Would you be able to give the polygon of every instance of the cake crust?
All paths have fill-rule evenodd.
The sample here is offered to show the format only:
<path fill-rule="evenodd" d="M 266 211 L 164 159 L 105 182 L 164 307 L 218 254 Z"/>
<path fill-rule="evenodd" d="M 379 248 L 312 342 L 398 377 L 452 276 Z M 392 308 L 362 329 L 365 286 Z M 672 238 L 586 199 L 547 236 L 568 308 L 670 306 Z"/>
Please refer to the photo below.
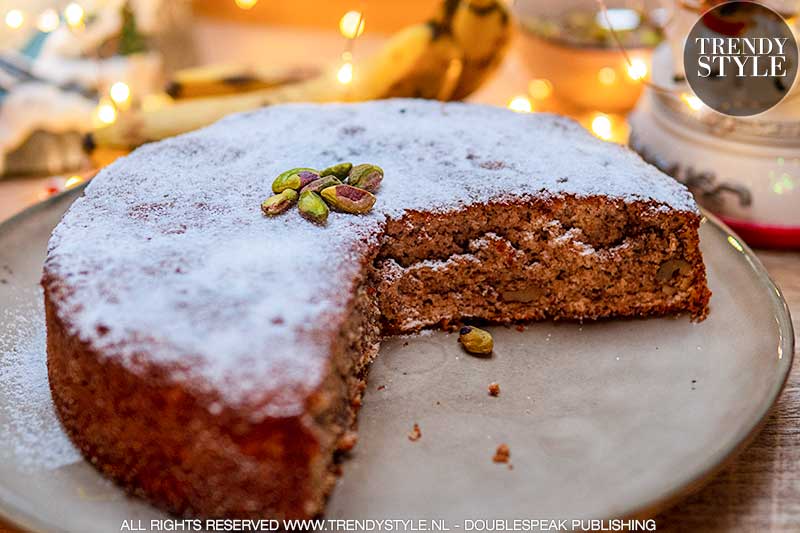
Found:
<path fill-rule="evenodd" d="M 624 148 L 601 142 L 567 119 L 549 115 L 525 116 L 490 107 L 409 100 L 396 100 L 353 105 L 286 105 L 231 117 L 204 130 L 144 147 L 100 172 L 53 232 L 43 277 L 48 335 L 48 369 L 55 408 L 69 436 L 97 469 L 161 508 L 180 515 L 293 518 L 318 515 L 335 478 L 333 456 L 353 445 L 352 427 L 364 388 L 364 376 L 382 335 L 412 331 L 468 318 L 490 321 L 652 316 L 683 311 L 701 319 L 707 313 L 709 296 L 697 232 L 701 218 L 688 190 Z M 325 228 L 313 226 L 293 211 L 269 220 L 258 209 L 275 174 L 304 163 L 323 167 L 344 160 L 370 160 L 387 172 L 374 211 L 362 217 L 333 213 Z"/>

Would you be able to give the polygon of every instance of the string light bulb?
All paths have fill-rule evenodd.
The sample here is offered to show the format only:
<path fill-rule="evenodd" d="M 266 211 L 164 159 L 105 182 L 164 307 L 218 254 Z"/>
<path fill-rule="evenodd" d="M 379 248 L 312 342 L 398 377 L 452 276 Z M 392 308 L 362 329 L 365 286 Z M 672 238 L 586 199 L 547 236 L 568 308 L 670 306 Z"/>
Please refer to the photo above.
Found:
<path fill-rule="evenodd" d="M 691 109 L 694 111 L 699 111 L 703 106 L 703 102 L 696 96 L 692 94 L 688 93 L 682 93 L 680 97 L 683 102 Z"/>
<path fill-rule="evenodd" d="M 350 62 L 345 62 L 339 69 L 337 73 L 337 79 L 340 83 L 345 85 L 351 83 L 353 78 L 353 64 Z"/>
<path fill-rule="evenodd" d="M 519 95 L 512 98 L 509 102 L 507 107 L 513 111 L 520 113 L 528 113 L 532 112 L 533 108 L 532 104 L 529 98 L 523 95 Z"/>
<path fill-rule="evenodd" d="M 5 23 L 9 28 L 14 29 L 19 29 L 24 23 L 25 19 L 25 15 L 21 10 L 17 9 L 12 9 L 6 13 L 5 18 Z"/>
<path fill-rule="evenodd" d="M 366 27 L 362 13 L 358 11 L 349 11 L 341 17 L 339 24 L 339 29 L 341 34 L 345 37 L 351 39 L 355 38 L 361 35 Z"/>
<path fill-rule="evenodd" d="M 45 34 L 56 30 L 60 24 L 60 19 L 57 11 L 53 9 L 47 9 L 39 15 L 37 22 L 37 29 Z"/>
<path fill-rule="evenodd" d="M 235 0 L 235 4 L 240 8 L 246 10 L 248 10 L 255 6 L 257 2 L 257 0 Z"/>
<path fill-rule="evenodd" d="M 64 17 L 68 25 L 73 28 L 80 27 L 83 23 L 85 12 L 82 6 L 76 2 L 72 2 L 65 7 L 64 12 Z"/>
<path fill-rule="evenodd" d="M 116 104 L 121 105 L 125 104 L 129 101 L 131 94 L 129 86 L 125 83 L 121 81 L 118 81 L 111 86 L 109 92 L 110 97 Z"/>
<path fill-rule="evenodd" d="M 641 59 L 633 59 L 629 65 L 627 71 L 629 77 L 633 80 L 637 81 L 645 78 L 648 72 L 648 68 L 646 63 Z"/>
<path fill-rule="evenodd" d="M 96 122 L 100 125 L 109 125 L 115 123 L 117 116 L 117 111 L 112 103 L 106 101 L 102 101 L 97 107 L 95 111 Z"/>
<path fill-rule="evenodd" d="M 537 100 L 543 100 L 551 96 L 553 91 L 553 85 L 548 79 L 534 79 L 529 82 L 528 91 L 531 97 Z"/>
<path fill-rule="evenodd" d="M 593 117 L 591 124 L 591 129 L 594 134 L 601 139 L 608 140 L 612 138 L 612 123 L 608 116 L 599 112 Z"/>
<path fill-rule="evenodd" d="M 78 175 L 74 175 L 65 180 L 64 189 L 69 189 L 78 185 L 83 182 L 83 178 Z"/>

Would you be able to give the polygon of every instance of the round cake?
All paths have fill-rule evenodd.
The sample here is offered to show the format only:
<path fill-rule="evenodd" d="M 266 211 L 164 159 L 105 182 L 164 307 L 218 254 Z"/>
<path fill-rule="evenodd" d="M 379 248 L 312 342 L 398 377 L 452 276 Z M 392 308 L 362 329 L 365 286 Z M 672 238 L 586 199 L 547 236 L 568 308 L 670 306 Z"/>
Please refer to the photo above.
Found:
<path fill-rule="evenodd" d="M 368 367 L 382 336 L 475 320 L 499 323 L 520 320 L 638 317 L 683 312 L 701 320 L 710 300 L 697 232 L 701 217 L 688 190 L 623 147 L 597 140 L 571 120 L 548 114 L 519 114 L 493 107 L 414 100 L 389 100 L 359 104 L 285 105 L 230 117 L 206 129 L 143 147 L 100 172 L 66 214 L 51 238 L 43 279 L 48 335 L 48 367 L 53 400 L 66 432 L 89 461 L 128 490 L 173 513 L 187 516 L 296 518 L 320 514 L 336 478 L 336 455 L 354 445 L 353 429 Z M 276 175 L 292 167 L 323 168 L 344 161 L 379 164 L 386 172 L 373 209 L 365 216 L 332 212 L 324 226 L 312 224 L 293 209 L 276 217 L 265 217 L 260 208 Z"/>

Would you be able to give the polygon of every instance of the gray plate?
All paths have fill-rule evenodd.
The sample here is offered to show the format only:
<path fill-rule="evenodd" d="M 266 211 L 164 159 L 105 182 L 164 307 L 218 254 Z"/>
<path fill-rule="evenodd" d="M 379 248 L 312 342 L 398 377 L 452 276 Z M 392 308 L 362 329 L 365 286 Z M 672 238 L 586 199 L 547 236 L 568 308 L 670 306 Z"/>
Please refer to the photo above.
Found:
<path fill-rule="evenodd" d="M 494 327 L 496 352 L 490 359 L 471 358 L 459 349 L 455 335 L 436 331 L 387 341 L 372 369 L 360 421 L 360 440 L 329 503 L 328 518 L 436 518 L 455 526 L 470 518 L 602 518 L 648 514 L 657 511 L 701 484 L 750 440 L 782 390 L 793 358 L 793 332 L 786 304 L 754 254 L 712 218 L 701 228 L 701 242 L 713 294 L 710 318 L 696 325 L 685 317 L 588 323 L 537 323 L 520 332 L 513 328 Z M 38 279 L 49 233 L 79 191 L 70 191 L 0 225 L 0 430 L 5 444 L 0 451 L 0 512 L 17 524 L 35 530 L 95 532 L 120 530 L 123 519 L 148 520 L 166 517 L 139 501 L 127 498 L 82 460 L 64 437 L 53 414 L 46 380 L 43 325 Z M 513 469 L 491 461 L 499 443 L 509 444 Z M 499 398 L 488 397 L 487 384 L 496 380 L 503 389 Z M 417 421 L 423 438 L 413 443 L 406 436 Z"/>

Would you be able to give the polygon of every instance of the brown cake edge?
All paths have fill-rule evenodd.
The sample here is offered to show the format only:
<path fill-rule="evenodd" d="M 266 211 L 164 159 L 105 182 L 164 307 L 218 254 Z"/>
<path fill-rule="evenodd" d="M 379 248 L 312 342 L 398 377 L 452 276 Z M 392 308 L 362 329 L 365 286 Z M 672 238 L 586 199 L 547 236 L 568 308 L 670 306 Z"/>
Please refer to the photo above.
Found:
<path fill-rule="evenodd" d="M 209 406 L 223 405 L 216 396 L 172 382 L 169 376 L 174 369 L 143 362 L 136 372 L 107 357 L 101 355 L 71 332 L 70 324 L 61 317 L 47 287 L 53 282 L 46 275 L 43 282 L 47 333 L 47 366 L 53 404 L 64 430 L 88 462 L 131 494 L 147 500 L 158 508 L 179 516 L 262 518 L 266 516 L 279 519 L 316 516 L 321 513 L 339 470 L 335 460 L 354 443 L 348 431 L 353 427 L 365 386 L 364 376 L 367 365 L 377 353 L 379 332 L 373 303 L 364 283 L 354 296 L 351 316 L 346 319 L 347 331 L 331 341 L 332 367 L 325 382 L 307 398 L 305 412 L 298 416 L 269 417 L 254 423 L 248 413 L 225 408 L 213 413 Z"/>

